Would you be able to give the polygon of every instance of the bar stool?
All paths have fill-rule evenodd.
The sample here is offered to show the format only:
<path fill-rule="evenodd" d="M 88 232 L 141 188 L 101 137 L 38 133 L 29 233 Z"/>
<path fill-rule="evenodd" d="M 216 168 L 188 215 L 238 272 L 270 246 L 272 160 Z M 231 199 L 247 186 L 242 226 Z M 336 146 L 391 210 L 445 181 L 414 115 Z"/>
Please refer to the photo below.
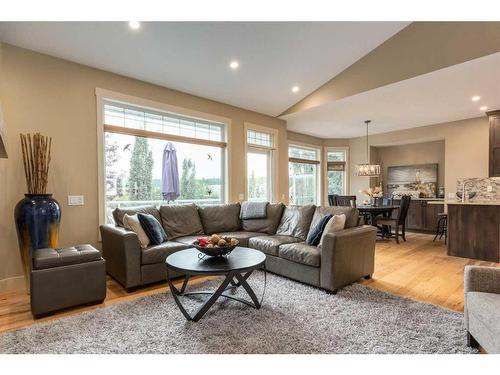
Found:
<path fill-rule="evenodd" d="M 437 239 L 438 235 L 440 240 L 444 235 L 445 239 L 445 244 L 447 244 L 447 213 L 439 213 L 438 216 L 439 218 L 435 236 L 433 240 L 433 242 Z"/>

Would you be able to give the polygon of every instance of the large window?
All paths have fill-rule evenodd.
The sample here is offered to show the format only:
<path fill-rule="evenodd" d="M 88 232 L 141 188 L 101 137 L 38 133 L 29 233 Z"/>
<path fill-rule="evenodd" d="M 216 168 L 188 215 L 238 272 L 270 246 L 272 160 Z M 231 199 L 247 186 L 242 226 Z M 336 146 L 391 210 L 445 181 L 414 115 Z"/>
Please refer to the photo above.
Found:
<path fill-rule="evenodd" d="M 290 204 L 297 205 L 316 204 L 320 204 L 319 183 L 320 157 L 320 150 L 301 146 L 289 146 L 289 198 Z"/>
<path fill-rule="evenodd" d="M 257 130 L 252 128 L 246 130 L 246 140 L 247 148 L 246 161 L 247 165 L 246 168 L 247 174 L 246 178 L 247 182 L 247 201 L 273 201 L 274 191 L 274 163 L 275 141 L 275 133 Z"/>
<path fill-rule="evenodd" d="M 225 130 L 223 124 L 138 108 L 105 101 L 104 108 L 104 145 L 106 222 L 112 222 L 112 211 L 118 206 L 157 205 L 171 203 L 185 203 L 192 202 L 202 205 L 220 204 L 225 202 L 225 186 L 224 182 L 225 168 Z M 167 180 L 172 182 L 172 173 L 165 174 L 164 151 L 167 145 L 175 150 L 177 161 L 177 175 L 179 196 L 174 199 L 164 193 Z"/>
<path fill-rule="evenodd" d="M 347 191 L 347 148 L 332 148 L 327 150 L 327 170 L 328 194 L 331 195 L 332 194 L 345 195 Z"/>

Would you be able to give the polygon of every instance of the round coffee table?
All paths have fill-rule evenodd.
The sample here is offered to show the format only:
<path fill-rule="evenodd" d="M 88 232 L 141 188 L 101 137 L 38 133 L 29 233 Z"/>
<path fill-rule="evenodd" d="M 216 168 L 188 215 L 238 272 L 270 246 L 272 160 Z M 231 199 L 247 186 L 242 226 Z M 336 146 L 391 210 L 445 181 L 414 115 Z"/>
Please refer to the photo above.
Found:
<path fill-rule="evenodd" d="M 190 249 L 179 251 L 170 255 L 166 258 L 167 280 L 175 302 L 185 317 L 189 321 L 198 321 L 206 313 L 219 297 L 223 297 L 240 302 L 257 309 L 261 308 L 266 286 L 266 275 L 265 262 L 266 258 L 265 254 L 260 251 L 244 247 L 237 246 L 231 253 L 226 256 L 220 257 L 212 257 L 208 256 L 201 258 L 199 256 L 200 252 L 195 249 Z M 190 277 L 195 275 L 225 275 L 224 280 L 215 291 L 201 291 L 186 293 L 185 291 Z M 211 295 L 198 310 L 193 317 L 186 310 L 180 301 L 179 296 L 188 296 L 191 295 Z M 247 282 L 248 277 L 256 270 L 262 268 L 264 271 L 264 288 L 261 300 L 259 301 L 255 293 Z M 183 284 L 180 290 L 175 287 L 170 279 L 169 270 L 175 270 L 185 275 Z M 238 287 L 243 287 L 251 299 L 250 301 L 225 293 L 228 291 L 235 291 Z"/>

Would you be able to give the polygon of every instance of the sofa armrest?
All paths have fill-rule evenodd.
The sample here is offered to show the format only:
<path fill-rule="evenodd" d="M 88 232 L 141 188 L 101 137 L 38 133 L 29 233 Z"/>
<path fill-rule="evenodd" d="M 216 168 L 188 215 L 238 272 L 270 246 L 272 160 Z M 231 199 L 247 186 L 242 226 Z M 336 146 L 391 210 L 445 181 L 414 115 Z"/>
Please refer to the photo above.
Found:
<path fill-rule="evenodd" d="M 134 232 L 112 225 L 101 225 L 100 229 L 102 241 L 102 247 L 103 257 L 106 261 L 106 269 L 109 274 L 127 288 L 132 288 L 141 284 L 141 250 L 139 241 L 137 236 Z"/>
<path fill-rule="evenodd" d="M 339 288 L 354 282 L 363 277 L 372 275 L 374 271 L 374 264 L 376 233 L 376 228 L 369 225 L 364 225 L 325 235 L 321 250 L 321 260 L 320 283 L 321 287 L 333 291 Z"/>
<path fill-rule="evenodd" d="M 475 291 L 473 292 L 482 292 L 500 294 L 500 268 L 480 266 L 466 266 L 464 270 L 464 293 Z"/>

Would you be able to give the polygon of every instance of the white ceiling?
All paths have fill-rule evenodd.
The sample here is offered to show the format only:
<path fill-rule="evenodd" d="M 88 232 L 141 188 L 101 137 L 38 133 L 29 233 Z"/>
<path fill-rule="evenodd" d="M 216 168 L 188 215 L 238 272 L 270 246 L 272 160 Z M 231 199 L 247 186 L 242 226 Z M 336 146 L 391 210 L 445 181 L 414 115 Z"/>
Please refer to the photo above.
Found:
<path fill-rule="evenodd" d="M 306 111 L 281 117 L 287 120 L 288 129 L 294 131 L 323 138 L 350 138 L 364 135 L 366 131 L 364 121 L 371 118 L 370 134 L 381 133 L 445 122 L 477 117 L 485 114 L 478 109 L 483 105 L 488 106 L 488 110 L 500 109 L 500 52 L 480 58 L 389 85 L 316 107 Z M 481 100 L 473 103 L 470 98 L 475 95 L 481 96 Z"/>
<path fill-rule="evenodd" d="M 352 64 L 406 26 L 409 22 L 299 22 L 267 23 L 245 22 L 240 23 L 192 22 L 154 22 L 142 23 L 139 31 L 130 30 L 127 22 L 0 22 L 0 40 L 4 42 L 138 79 L 251 110 L 276 116 Z M 240 61 L 240 69 L 232 72 L 227 66 L 232 59 Z M 290 88 L 298 84 L 302 90 L 294 95 Z"/>

